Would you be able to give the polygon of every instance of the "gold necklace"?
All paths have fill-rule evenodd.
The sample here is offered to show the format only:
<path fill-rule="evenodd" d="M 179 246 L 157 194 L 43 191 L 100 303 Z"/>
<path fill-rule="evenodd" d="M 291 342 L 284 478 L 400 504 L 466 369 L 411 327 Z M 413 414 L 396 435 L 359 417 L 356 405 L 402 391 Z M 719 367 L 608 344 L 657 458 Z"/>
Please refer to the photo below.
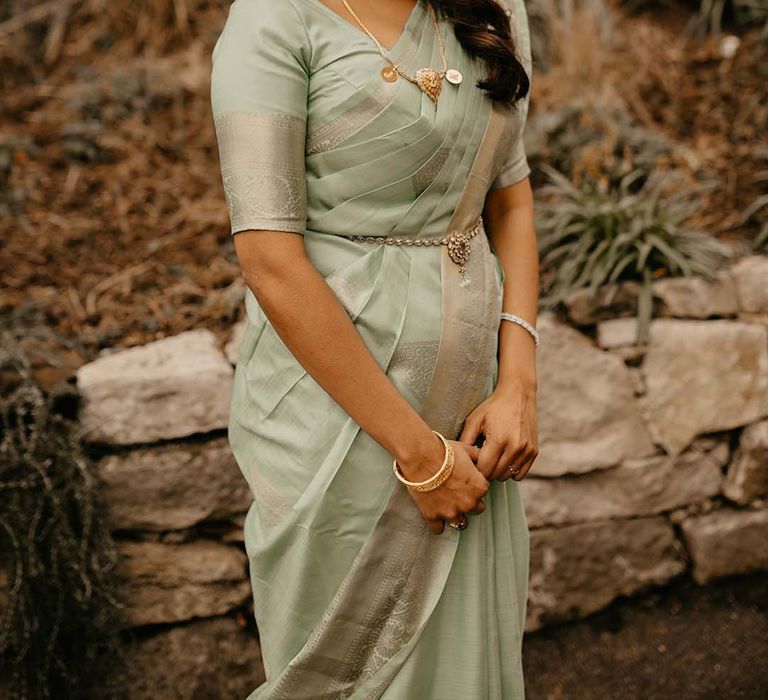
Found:
<path fill-rule="evenodd" d="M 346 8 L 376 45 L 381 55 L 390 64 L 381 69 L 381 76 L 388 82 L 392 82 L 397 79 L 398 74 L 415 84 L 428 95 L 436 106 L 442 87 L 443 78 L 454 84 L 461 83 L 463 75 L 456 69 L 448 69 L 443 42 L 436 16 L 431 3 L 427 3 L 436 32 L 442 64 L 442 71 L 438 72 L 435 68 L 430 67 L 420 68 L 414 77 L 404 72 L 389 55 L 383 46 L 352 9 L 346 0 L 341 0 Z"/>

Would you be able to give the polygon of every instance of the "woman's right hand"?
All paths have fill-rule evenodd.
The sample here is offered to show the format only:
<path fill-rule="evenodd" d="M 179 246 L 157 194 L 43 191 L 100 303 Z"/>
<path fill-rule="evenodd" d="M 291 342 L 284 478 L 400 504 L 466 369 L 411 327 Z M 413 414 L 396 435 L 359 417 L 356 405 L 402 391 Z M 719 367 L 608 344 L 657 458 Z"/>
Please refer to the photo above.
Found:
<path fill-rule="evenodd" d="M 437 488 L 427 492 L 420 492 L 410 487 L 405 486 L 434 534 L 439 534 L 443 532 L 447 522 L 458 520 L 466 513 L 481 514 L 486 507 L 481 499 L 489 491 L 490 483 L 476 467 L 480 447 L 448 439 L 454 450 L 454 466 L 451 475 Z M 404 465 L 398 462 L 404 477 L 410 481 L 423 481 L 436 474 L 444 457 L 444 449 L 440 443 L 435 457 L 430 465 Z"/>

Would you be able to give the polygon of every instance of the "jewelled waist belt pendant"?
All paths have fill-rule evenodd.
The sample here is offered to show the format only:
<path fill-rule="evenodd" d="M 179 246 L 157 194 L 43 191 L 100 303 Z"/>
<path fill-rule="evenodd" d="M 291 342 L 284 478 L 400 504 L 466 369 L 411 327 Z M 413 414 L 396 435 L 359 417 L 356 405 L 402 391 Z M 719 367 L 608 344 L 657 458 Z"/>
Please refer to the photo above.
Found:
<path fill-rule="evenodd" d="M 458 266 L 458 271 L 466 281 L 470 281 L 466 275 L 466 265 L 469 259 L 470 251 L 470 241 L 481 229 L 483 222 L 481 215 L 472 226 L 462 231 L 455 231 L 446 236 L 438 238 L 417 238 L 359 235 L 349 235 L 339 234 L 351 240 L 391 245 L 425 246 L 430 245 L 446 245 L 450 259 Z"/>

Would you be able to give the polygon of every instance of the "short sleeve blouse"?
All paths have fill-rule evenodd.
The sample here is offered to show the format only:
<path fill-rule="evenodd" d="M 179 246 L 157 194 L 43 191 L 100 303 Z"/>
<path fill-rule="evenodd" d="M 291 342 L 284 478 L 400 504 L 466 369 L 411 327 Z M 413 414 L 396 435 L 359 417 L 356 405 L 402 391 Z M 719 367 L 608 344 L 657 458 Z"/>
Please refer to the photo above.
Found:
<path fill-rule="evenodd" d="M 517 133 L 513 135 L 512 144 L 499 172 L 488 191 L 490 191 L 511 185 L 521 181 L 530 175 L 531 171 L 527 158 L 523 135 L 529 109 L 531 90 L 513 107 L 520 115 L 516 123 L 520 125 Z M 530 81 L 532 78 L 532 62 L 531 45 L 527 12 L 525 4 L 518 0 L 503 0 L 508 11 L 516 50 Z"/>
<path fill-rule="evenodd" d="M 304 234 L 307 221 L 305 163 L 305 142 L 310 53 L 308 36 L 301 17 L 290 0 L 234 0 L 223 29 L 212 50 L 211 103 L 218 145 L 222 181 L 230 217 L 231 234 L 250 229 L 280 230 Z"/>
<path fill-rule="evenodd" d="M 230 219 L 231 233 L 254 229 L 279 230 L 306 234 L 308 221 L 306 155 L 306 140 L 311 67 L 314 59 L 310 33 L 295 0 L 234 0 L 223 28 L 212 50 L 211 103 L 218 146 L 222 181 Z M 490 186 L 491 190 L 513 184 L 525 178 L 530 171 L 521 134 L 528 110 L 529 94 L 515 106 L 521 117 L 514 120 L 515 130 L 501 168 Z M 530 76 L 530 42 L 526 12 L 523 0 L 503 0 L 508 9 L 519 53 Z"/>

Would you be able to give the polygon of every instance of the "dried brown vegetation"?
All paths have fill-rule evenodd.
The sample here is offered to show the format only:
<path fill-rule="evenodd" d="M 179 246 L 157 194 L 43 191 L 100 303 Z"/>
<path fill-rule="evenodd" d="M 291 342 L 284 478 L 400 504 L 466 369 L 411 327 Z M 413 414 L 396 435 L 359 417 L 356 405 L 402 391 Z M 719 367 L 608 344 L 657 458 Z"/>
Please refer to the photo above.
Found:
<path fill-rule="evenodd" d="M 768 160 L 768 44 L 758 27 L 738 36 L 710 36 L 701 40 L 690 38 L 684 31 L 688 18 L 680 13 L 655 11 L 641 16 L 625 15 L 617 5 L 611 9 L 612 24 L 593 9 L 603 3 L 593 3 L 574 13 L 571 23 L 552 22 L 557 52 L 552 71 L 538 75 L 534 83 L 533 114 L 552 112 L 571 102 L 598 112 L 611 108 L 627 110 L 637 124 L 682 146 L 675 159 L 674 166 L 689 174 L 691 181 L 719 179 L 721 183 L 708 194 L 694 224 L 724 239 L 751 239 L 760 231 L 757 220 L 743 224 L 743 213 L 766 189 L 765 173 Z M 738 46 L 732 56 L 728 56 L 729 43 Z M 603 149 L 599 142 L 593 148 L 599 154 Z"/>
<path fill-rule="evenodd" d="M 79 339 L 85 356 L 108 344 L 132 345 L 202 324 L 225 335 L 240 308 L 242 287 L 232 250 L 220 181 L 208 98 L 209 52 L 226 14 L 226 3 L 148 0 L 116 4 L 93 0 L 65 5 L 46 3 L 16 13 L 0 25 L 0 57 L 2 78 L 0 224 L 4 232 L 0 255 L 12 263 L 3 269 L 2 314 L 42 307 L 46 320 L 62 337 Z"/>
<path fill-rule="evenodd" d="M 16 0 L 0 10 L 0 160 L 0 254 L 4 260 L 0 315 L 6 318 L 37 312 L 59 338 L 76 343 L 74 365 L 106 346 L 137 344 L 197 326 L 206 326 L 224 338 L 241 311 L 243 288 L 229 233 L 210 114 L 208 88 L 210 51 L 227 13 L 227 0 L 76 0 L 30 4 Z M 722 236 L 754 236 L 758 222 L 740 223 L 741 214 L 766 185 L 753 179 L 767 164 L 758 147 L 768 120 L 764 88 L 768 46 L 758 40 L 759 31 L 745 33 L 733 59 L 722 59 L 719 38 L 696 41 L 682 38 L 681 21 L 653 21 L 661 15 L 626 16 L 617 8 L 593 1 L 588 7 L 603 7 L 552 21 L 549 71 L 539 70 L 534 81 L 533 115 L 580 100 L 587 105 L 624 106 L 638 123 L 687 146 L 685 161 L 693 176 L 721 176 L 724 184 L 710 194 L 696 224 Z M 590 167 L 603 158 L 607 149 L 595 142 Z"/>

